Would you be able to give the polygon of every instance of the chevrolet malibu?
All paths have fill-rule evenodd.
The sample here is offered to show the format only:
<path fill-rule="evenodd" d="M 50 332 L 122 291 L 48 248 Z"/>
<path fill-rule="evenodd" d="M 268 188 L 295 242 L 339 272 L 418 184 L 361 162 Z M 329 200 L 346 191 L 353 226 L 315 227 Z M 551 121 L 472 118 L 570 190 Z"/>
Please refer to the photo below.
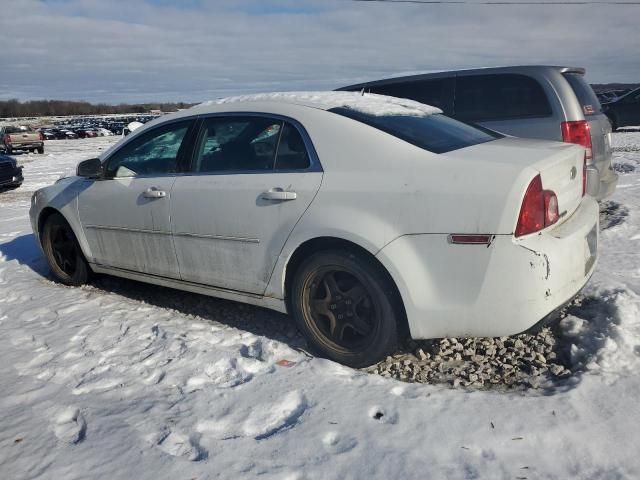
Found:
<path fill-rule="evenodd" d="M 76 174 L 34 193 L 30 212 L 33 229 L 55 279 L 72 286 L 85 283 L 93 271 L 262 306 L 292 315 L 311 346 L 318 354 L 357 368 L 383 359 L 406 336 L 418 339 L 471 336 L 505 336 L 525 331 L 574 297 L 592 275 L 597 259 L 598 209 L 595 200 L 585 194 L 585 150 L 578 146 L 556 142 L 510 138 L 448 118 L 435 108 L 408 100 L 350 92 L 314 92 L 245 96 L 209 103 L 149 122 L 97 158 L 80 162 Z"/>

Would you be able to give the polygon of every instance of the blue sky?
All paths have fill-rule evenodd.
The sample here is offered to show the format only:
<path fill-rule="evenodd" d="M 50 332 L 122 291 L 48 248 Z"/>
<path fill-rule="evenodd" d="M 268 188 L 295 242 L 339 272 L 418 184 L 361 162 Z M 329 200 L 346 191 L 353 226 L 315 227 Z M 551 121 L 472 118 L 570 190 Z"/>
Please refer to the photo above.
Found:
<path fill-rule="evenodd" d="M 59 98 L 109 102 L 162 101 L 173 100 L 198 101 L 228 95 L 277 90 L 330 89 L 358 81 L 379 78 L 400 73 L 515 64 L 567 64 L 587 67 L 590 82 L 640 82 L 640 36 L 637 31 L 640 6 L 539 6 L 523 5 L 505 6 L 389 4 L 343 0 L 185 0 L 12 0 L 11 10 L 21 14 L 0 16 L 0 43 L 4 45 L 0 78 L 0 98 Z"/>

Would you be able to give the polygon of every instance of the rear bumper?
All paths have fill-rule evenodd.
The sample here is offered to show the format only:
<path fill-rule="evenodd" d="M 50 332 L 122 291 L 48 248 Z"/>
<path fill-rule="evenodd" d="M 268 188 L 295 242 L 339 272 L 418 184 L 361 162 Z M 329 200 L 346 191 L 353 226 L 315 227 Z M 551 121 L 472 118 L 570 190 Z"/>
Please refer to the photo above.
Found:
<path fill-rule="evenodd" d="M 30 143 L 13 143 L 8 146 L 13 150 L 24 150 L 40 148 L 44 146 L 44 142 L 34 142 Z"/>
<path fill-rule="evenodd" d="M 613 194 L 616 188 L 618 180 L 618 175 L 611 170 L 609 175 L 601 179 L 598 192 L 595 197 L 597 200 L 601 200 L 610 196 Z"/>
<path fill-rule="evenodd" d="M 504 336 L 516 334 L 528 329 L 573 298 L 587 282 L 594 270 L 597 257 L 598 227 L 598 205 L 594 199 L 586 197 L 577 211 L 562 224 L 539 233 L 516 239 L 511 235 L 497 235 L 489 247 L 480 245 L 452 245 L 446 242 L 446 235 L 409 235 L 398 238 L 380 251 L 377 256 L 394 278 L 402 296 L 412 338 L 427 338 L 478 336 Z"/>
<path fill-rule="evenodd" d="M 618 180 L 618 174 L 611 168 L 611 159 L 609 156 L 608 160 L 593 164 L 587 165 L 587 193 L 591 196 L 600 201 L 612 195 L 616 188 Z"/>

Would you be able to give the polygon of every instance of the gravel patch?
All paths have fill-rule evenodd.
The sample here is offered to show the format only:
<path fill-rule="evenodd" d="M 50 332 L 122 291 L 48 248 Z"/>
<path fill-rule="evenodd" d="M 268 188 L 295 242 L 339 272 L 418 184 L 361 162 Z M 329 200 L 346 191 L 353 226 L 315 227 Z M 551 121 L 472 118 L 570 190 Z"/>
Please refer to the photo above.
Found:
<path fill-rule="evenodd" d="M 383 361 L 364 370 L 371 373 L 408 382 L 438 384 L 475 389 L 521 389 L 547 387 L 567 378 L 578 372 L 583 364 L 572 365 L 571 359 L 567 352 L 571 350 L 563 336 L 563 319 L 567 317 L 569 309 L 581 307 L 584 298 L 578 297 L 567 307 L 561 311 L 557 320 L 534 331 L 514 336 L 494 338 L 448 338 L 425 341 L 409 341 L 403 351 L 388 357 Z"/>

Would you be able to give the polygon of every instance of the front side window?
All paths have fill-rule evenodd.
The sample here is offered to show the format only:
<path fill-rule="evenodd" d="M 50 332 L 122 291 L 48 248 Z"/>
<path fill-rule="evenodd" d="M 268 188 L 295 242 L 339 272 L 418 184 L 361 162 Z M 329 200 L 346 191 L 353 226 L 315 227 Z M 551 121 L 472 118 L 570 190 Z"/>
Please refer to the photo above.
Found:
<path fill-rule="evenodd" d="M 137 137 L 118 150 L 108 159 L 105 173 L 107 177 L 128 177 L 171 174 L 177 171 L 178 160 L 182 145 L 191 121 L 184 121 L 158 127 Z"/>
<path fill-rule="evenodd" d="M 491 74 L 487 75 L 479 75 L 461 76 L 456 79 L 455 98 L 455 117 L 467 121 L 474 122 L 515 118 L 540 117 L 550 116 L 552 112 L 546 95 L 540 84 L 532 77 L 516 74 Z"/>
<path fill-rule="evenodd" d="M 193 164 L 193 171 L 199 173 L 236 172 L 254 172 L 279 170 L 302 169 L 309 167 L 309 159 L 302 138 L 296 128 L 283 120 L 265 117 L 251 116 L 231 116 L 229 117 L 212 117 L 205 120 Z"/>

